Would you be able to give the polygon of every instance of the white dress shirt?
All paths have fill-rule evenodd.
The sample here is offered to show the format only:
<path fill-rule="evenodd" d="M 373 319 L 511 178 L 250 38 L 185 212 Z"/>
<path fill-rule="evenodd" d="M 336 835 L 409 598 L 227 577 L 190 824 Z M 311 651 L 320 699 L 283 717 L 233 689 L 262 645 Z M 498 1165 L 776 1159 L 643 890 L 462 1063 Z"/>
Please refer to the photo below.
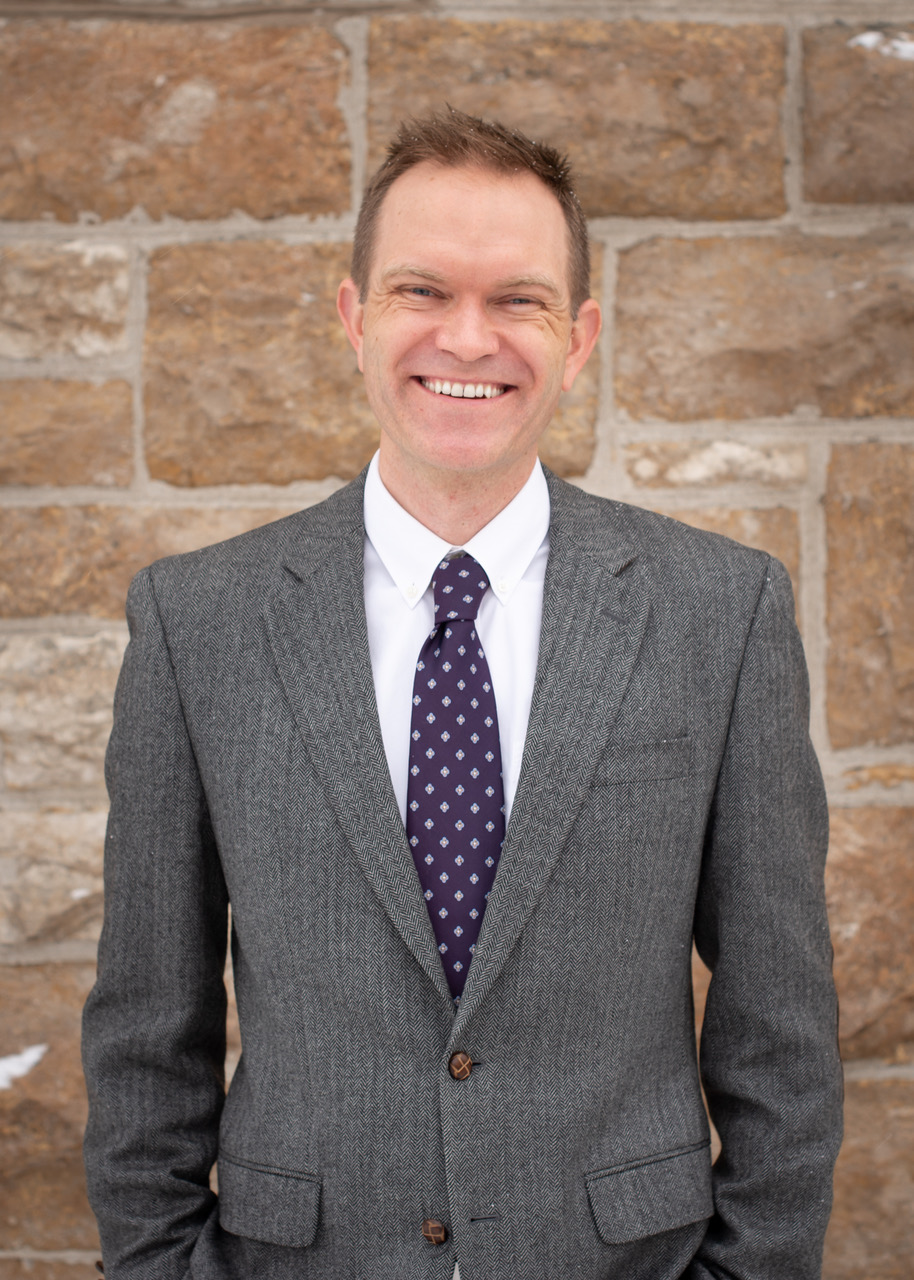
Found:
<path fill-rule="evenodd" d="M 438 562 L 457 549 L 422 525 L 393 498 L 380 479 L 377 453 L 370 464 L 364 492 L 365 543 L 364 562 L 364 592 L 372 672 L 386 757 L 400 812 L 405 824 L 413 685 L 419 651 L 434 626 L 434 600 L 430 582 Z M 496 698 L 507 821 L 510 814 L 519 776 L 538 656 L 550 510 L 548 488 L 538 460 L 525 486 L 499 514 L 462 547 L 483 566 L 490 583 L 477 617 L 477 631 L 487 659 Z"/>

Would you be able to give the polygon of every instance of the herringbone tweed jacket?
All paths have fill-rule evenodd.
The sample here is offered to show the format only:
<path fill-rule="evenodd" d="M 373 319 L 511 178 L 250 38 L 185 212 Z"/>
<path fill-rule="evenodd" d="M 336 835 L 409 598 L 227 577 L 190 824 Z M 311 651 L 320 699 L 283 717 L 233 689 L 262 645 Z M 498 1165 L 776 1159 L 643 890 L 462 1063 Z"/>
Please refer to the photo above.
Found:
<path fill-rule="evenodd" d="M 827 822 L 819 773 L 807 737 L 807 685 L 786 573 L 765 555 L 636 509 L 588 496 L 550 477 L 552 517 L 539 662 L 523 768 L 494 888 L 459 1012 L 454 1012 L 387 771 L 373 689 L 363 603 L 362 481 L 316 507 L 213 548 L 160 562 L 138 575 L 129 595 L 130 634 L 107 765 L 112 798 L 99 978 L 85 1011 L 85 1063 L 91 1107 L 85 1159 L 109 1280 L 449 1280 L 458 1257 L 463 1280 L 786 1280 L 817 1276 L 841 1117 L 835 1007 L 822 887 Z M 701 1048 L 701 1077 L 724 1150 L 712 1168 L 694 1036 L 689 958 L 693 938 L 713 973 Z M 225 957 L 228 903 L 243 1055 L 224 1098 Z M 468 1079 L 454 1079 L 447 1064 L 457 1049 L 474 1059 Z M 423 1219 L 445 1224 L 444 1245 L 423 1238 Z"/>

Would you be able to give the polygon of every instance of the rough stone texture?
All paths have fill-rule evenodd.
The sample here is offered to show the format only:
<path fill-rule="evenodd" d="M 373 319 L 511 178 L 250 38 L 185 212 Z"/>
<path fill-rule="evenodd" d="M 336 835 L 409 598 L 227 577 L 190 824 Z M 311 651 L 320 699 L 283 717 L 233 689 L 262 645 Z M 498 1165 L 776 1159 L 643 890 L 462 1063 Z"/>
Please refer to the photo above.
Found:
<path fill-rule="evenodd" d="M 121 353 L 127 346 L 126 326 L 129 277 L 128 253 L 122 246 L 74 241 L 57 245 L 30 243 L 0 248 L 0 357 L 16 360 L 68 354 L 89 358 Z"/>
<path fill-rule="evenodd" d="M 494 116 L 568 152 L 578 173 L 578 194 L 589 215 L 666 215 L 694 218 L 768 217 L 784 211 L 779 105 L 784 81 L 784 36 L 777 26 L 624 21 L 470 22 L 404 17 L 374 19 L 371 30 L 369 65 L 369 169 L 381 162 L 383 147 L 406 110 L 415 115 L 449 104 L 478 115 Z"/>
<path fill-rule="evenodd" d="M 841 1006 L 841 1042 L 845 1058 L 889 1054 L 897 1043 L 914 1039 L 914 954 L 909 946 L 914 910 L 914 808 L 873 807 L 832 810 L 830 848 L 827 870 L 828 901 L 835 954 L 835 971 Z"/>
<path fill-rule="evenodd" d="M 651 239 L 620 254 L 617 305 L 616 397 L 620 409 L 635 419 L 695 420 L 819 413 L 837 418 L 914 414 L 914 361 L 910 360 L 914 319 L 914 247 L 909 236 L 815 237 L 786 232 L 783 236 L 739 239 Z"/>
<path fill-rule="evenodd" d="M 776 557 L 785 565 L 794 583 L 795 592 L 798 580 L 800 557 L 799 530 L 796 513 L 787 507 L 748 509 L 715 508 L 670 510 L 666 512 L 687 524 L 726 536 L 746 545 L 761 549 Z"/>
<path fill-rule="evenodd" d="M 149 320 L 146 338 L 146 448 L 150 475 L 183 486 L 254 482 L 286 483 L 292 480 L 356 475 L 376 447 L 378 431 L 366 401 L 356 361 L 334 309 L 337 287 L 350 268 L 348 245 L 288 246 L 266 242 L 177 246 L 153 254 L 149 285 Z"/>
<path fill-rule="evenodd" d="M 99 1274 L 93 1261 L 77 1262 L 70 1263 L 61 1261 L 30 1257 L 22 1258 L 9 1257 L 0 1259 L 0 1280 L 99 1280 Z"/>
<path fill-rule="evenodd" d="M 914 202 L 914 30 L 880 25 L 879 30 L 835 24 L 804 31 L 804 108 L 805 194 L 809 200 L 839 203 Z"/>
<path fill-rule="evenodd" d="M 861 1080 L 848 1082 L 845 1115 L 845 1139 L 836 1170 L 834 1211 L 826 1242 L 824 1280 L 911 1280 L 911 1242 L 914 1237 L 914 1080 Z"/>
<path fill-rule="evenodd" d="M 744 482 L 776 487 L 792 487 L 805 482 L 807 475 L 807 450 L 802 446 L 759 446 L 731 439 L 713 441 L 639 442 L 627 445 L 623 451 L 626 470 L 633 483 L 643 488 L 707 486 Z"/>
<path fill-rule="evenodd" d="M 914 743 L 914 608 L 914 447 L 904 444 L 833 445 L 826 498 L 828 550 L 827 592 L 828 656 L 828 721 L 832 747 L 841 748 L 873 743 L 891 745 Z"/>
<path fill-rule="evenodd" d="M 118 380 L 99 385 L 74 381 L 14 380 L 0 382 L 0 419 L 3 423 L 3 450 L 0 459 L 0 484 L 27 485 L 84 485 L 121 486 L 129 484 L 132 476 L 132 391 L 128 383 Z"/>
<path fill-rule="evenodd" d="M 257 218 L 346 211 L 350 203 L 350 151 L 337 97 L 349 74 L 344 47 L 321 26 L 98 22 L 12 22 L 4 29 L 0 57 L 0 218 L 36 219 L 48 214 L 70 223 L 85 211 L 104 219 L 122 217 L 138 206 L 154 219 L 169 215 L 190 219 L 225 217 L 238 208 Z"/>
<path fill-rule="evenodd" d="M 887 789 L 908 783 L 914 783 L 914 765 L 893 765 L 862 766 L 846 770 L 842 775 L 848 790 L 856 790 L 862 787 L 875 784 Z"/>
<path fill-rule="evenodd" d="M 0 814 L 0 944 L 51 943 L 76 939 L 97 939 L 102 913 L 102 860 L 106 810 L 77 811 L 48 809 L 36 813 L 13 811 Z"/>
<path fill-rule="evenodd" d="M 142 504 L 131 507 L 103 506 L 23 508 L 0 509 L 0 617 L 24 617 L 80 613 L 122 619 L 127 588 L 135 572 L 157 558 L 212 544 L 291 513 L 294 507 L 260 508 L 165 508 Z"/>
<path fill-rule="evenodd" d="M 79 1037 L 81 1008 L 94 979 L 93 965 L 47 965 L 22 968 L 0 968 L 0 1004 L 5 1012 L 0 1027 L 0 1057 L 17 1054 L 30 1046 L 47 1045 L 47 1052 L 27 1074 L 11 1082 L 11 1088 L 0 1093 L 0 1250 L 31 1248 L 41 1250 L 97 1248 L 97 1234 L 85 1191 L 80 1145 L 86 1116 L 85 1089 L 80 1066 Z"/>
<path fill-rule="evenodd" d="M 103 791 L 103 756 L 110 730 L 114 689 L 126 642 L 125 629 L 86 636 L 14 634 L 0 637 L 0 746 L 2 750 L 2 776 L 5 786 L 14 791 L 84 788 L 91 792 Z M 4 816 L 7 839 L 14 839 L 15 815 Z M 44 843 L 36 830 L 35 841 Z"/>

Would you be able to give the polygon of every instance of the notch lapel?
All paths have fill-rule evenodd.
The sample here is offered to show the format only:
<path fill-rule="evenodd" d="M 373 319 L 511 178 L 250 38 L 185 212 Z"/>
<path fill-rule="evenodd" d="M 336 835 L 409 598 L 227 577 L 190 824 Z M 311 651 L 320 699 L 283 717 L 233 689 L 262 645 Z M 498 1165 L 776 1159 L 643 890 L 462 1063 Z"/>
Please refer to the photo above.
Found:
<path fill-rule="evenodd" d="M 334 509 L 349 518 L 320 522 L 286 554 L 279 579 L 263 607 L 265 622 L 278 673 L 301 734 L 336 817 L 382 905 L 419 964 L 449 1004 L 451 999 L 392 787 L 378 717 L 365 619 L 363 584 L 364 531 L 361 505 L 362 485 L 353 485 L 338 495 Z"/>
<path fill-rule="evenodd" d="M 617 521 L 618 540 L 606 532 L 605 514 L 594 520 L 590 499 L 547 476 L 550 480 L 552 512 L 539 658 L 520 778 L 504 846 L 453 1032 L 457 1039 L 488 993 L 543 892 L 587 792 L 593 772 L 608 740 L 638 654 L 650 609 L 645 567 L 624 540 L 624 522 Z"/>

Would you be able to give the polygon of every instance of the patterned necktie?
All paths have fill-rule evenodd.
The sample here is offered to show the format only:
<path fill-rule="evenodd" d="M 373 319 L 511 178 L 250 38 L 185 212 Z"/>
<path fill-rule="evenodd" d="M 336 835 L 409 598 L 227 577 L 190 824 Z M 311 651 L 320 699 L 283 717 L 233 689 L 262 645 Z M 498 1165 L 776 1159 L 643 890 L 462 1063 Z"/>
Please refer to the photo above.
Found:
<path fill-rule="evenodd" d="M 435 627 L 420 651 L 414 683 L 407 803 L 406 830 L 450 987 L 456 1001 L 462 993 L 505 835 L 504 800 L 496 706 L 487 662 L 476 633 L 475 622 L 479 605 L 490 583 L 480 565 L 468 554 L 441 561 L 432 580 L 435 602 Z"/>

